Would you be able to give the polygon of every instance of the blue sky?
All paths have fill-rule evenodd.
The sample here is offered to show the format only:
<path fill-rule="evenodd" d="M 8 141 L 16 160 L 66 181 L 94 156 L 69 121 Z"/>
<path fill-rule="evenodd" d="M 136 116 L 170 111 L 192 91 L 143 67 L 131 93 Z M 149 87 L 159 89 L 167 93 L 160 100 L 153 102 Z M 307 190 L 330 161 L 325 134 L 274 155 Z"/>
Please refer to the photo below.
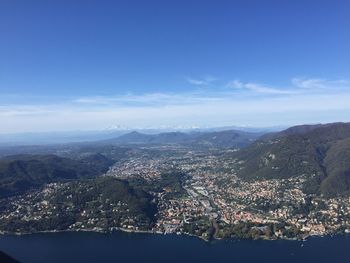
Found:
<path fill-rule="evenodd" d="M 0 119 L 2 123 L 0 133 L 36 131 L 81 130 L 101 129 L 118 124 L 131 127 L 187 126 L 219 126 L 234 125 L 267 126 L 340 121 L 350 121 L 350 2 L 346 0 L 304 0 L 189 1 L 63 1 L 37 1 L 1 0 L 0 5 Z"/>

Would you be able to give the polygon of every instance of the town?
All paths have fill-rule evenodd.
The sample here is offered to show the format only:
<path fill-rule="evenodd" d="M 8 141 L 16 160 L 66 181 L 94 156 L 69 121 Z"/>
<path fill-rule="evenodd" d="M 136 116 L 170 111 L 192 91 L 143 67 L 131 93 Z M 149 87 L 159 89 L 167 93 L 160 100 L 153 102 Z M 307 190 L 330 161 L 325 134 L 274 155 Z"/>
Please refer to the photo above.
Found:
<path fill-rule="evenodd" d="M 239 161 L 230 156 L 235 149 L 205 151 L 176 146 L 165 146 L 157 150 L 151 147 L 138 149 L 134 154 L 116 162 L 101 178 L 112 178 L 127 182 L 131 185 L 138 181 L 146 189 L 156 207 L 153 220 L 148 221 L 143 217 L 131 212 L 127 203 L 118 199 L 113 200 L 100 194 L 95 196 L 86 203 L 82 200 L 71 201 L 80 195 L 93 190 L 94 185 L 80 182 L 51 183 L 39 190 L 34 190 L 20 196 L 12 197 L 2 201 L 0 215 L 0 231 L 4 233 L 20 233 L 46 231 L 88 231 L 107 232 L 117 230 L 171 234 L 187 234 L 197 236 L 206 240 L 216 238 L 291 239 L 304 239 L 310 236 L 350 232 L 350 197 L 325 198 L 319 195 L 304 193 L 303 188 L 307 175 L 302 175 L 286 179 L 277 179 L 245 181 L 238 177 Z M 165 174 L 171 175 L 171 183 L 161 184 Z"/>

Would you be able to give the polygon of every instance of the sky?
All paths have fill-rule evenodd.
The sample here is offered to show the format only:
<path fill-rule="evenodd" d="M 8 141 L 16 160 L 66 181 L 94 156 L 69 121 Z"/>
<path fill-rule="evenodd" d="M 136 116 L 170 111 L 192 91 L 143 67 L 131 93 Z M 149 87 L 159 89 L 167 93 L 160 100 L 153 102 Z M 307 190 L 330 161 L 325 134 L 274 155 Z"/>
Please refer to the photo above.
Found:
<path fill-rule="evenodd" d="M 145 1 L 127 0 L 123 1 L 61 0 L 0 0 L 0 133 L 84 130 L 100 130 L 115 126 L 134 128 L 240 126 L 262 127 L 285 126 L 308 123 L 320 123 L 350 120 L 350 1 L 346 0 L 210 0 Z"/>

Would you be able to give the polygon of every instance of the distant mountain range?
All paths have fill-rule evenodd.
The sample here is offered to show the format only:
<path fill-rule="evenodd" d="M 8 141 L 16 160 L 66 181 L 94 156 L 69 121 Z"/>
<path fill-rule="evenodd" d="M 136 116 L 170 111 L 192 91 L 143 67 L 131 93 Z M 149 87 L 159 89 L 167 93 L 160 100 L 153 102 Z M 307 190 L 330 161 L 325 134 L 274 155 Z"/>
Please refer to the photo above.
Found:
<path fill-rule="evenodd" d="M 245 147 L 250 144 L 262 135 L 262 133 L 254 133 L 235 130 L 227 130 L 225 131 L 203 132 L 194 132 L 190 133 L 178 132 L 171 132 L 155 134 L 146 134 L 135 131 L 125 134 L 116 138 L 104 141 L 104 143 L 121 145 L 136 144 L 183 144 L 195 146 L 220 147 L 220 148 Z"/>
<path fill-rule="evenodd" d="M 245 179 L 250 180 L 269 178 L 286 178 L 304 175 L 307 177 L 306 191 L 310 192 L 319 193 L 329 196 L 340 194 L 350 193 L 350 123 L 334 123 L 322 125 L 305 125 L 292 127 L 281 132 L 264 135 L 256 142 L 239 152 L 236 157 L 241 161 L 241 168 L 238 175 Z"/>
<path fill-rule="evenodd" d="M 0 147 L 31 145 L 62 144 L 80 142 L 84 142 L 104 140 L 112 139 L 125 134 L 135 131 L 145 134 L 176 133 L 176 132 L 185 133 L 202 133 L 223 131 L 232 130 L 251 133 L 263 133 L 282 130 L 282 127 L 270 127 L 262 128 L 230 126 L 224 127 L 201 128 L 197 127 L 166 127 L 142 129 L 132 129 L 127 127 L 117 126 L 115 127 L 109 127 L 108 129 L 96 131 L 78 131 L 56 132 L 21 133 L 13 134 L 0 134 Z"/>

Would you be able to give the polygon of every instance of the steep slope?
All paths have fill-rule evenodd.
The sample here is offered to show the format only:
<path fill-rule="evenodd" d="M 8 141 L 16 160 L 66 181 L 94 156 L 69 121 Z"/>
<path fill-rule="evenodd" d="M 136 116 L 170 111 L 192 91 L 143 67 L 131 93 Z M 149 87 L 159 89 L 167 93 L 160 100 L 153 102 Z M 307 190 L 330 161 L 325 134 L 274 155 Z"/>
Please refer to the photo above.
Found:
<path fill-rule="evenodd" d="M 240 160 L 241 166 L 239 172 L 239 176 L 248 180 L 268 178 L 286 178 L 304 175 L 308 178 L 306 185 L 306 190 L 310 192 L 317 192 L 328 195 L 333 195 L 347 193 L 350 188 L 350 123 L 335 123 L 333 124 L 311 126 L 300 126 L 291 128 L 271 136 L 266 136 L 240 152 L 236 157 Z"/>
<path fill-rule="evenodd" d="M 324 160 L 324 166 L 326 167 L 327 177 L 321 184 L 321 192 L 331 196 L 335 188 L 339 192 L 349 193 L 350 189 L 350 138 L 345 139 L 337 141 L 335 144 L 330 147 Z"/>

